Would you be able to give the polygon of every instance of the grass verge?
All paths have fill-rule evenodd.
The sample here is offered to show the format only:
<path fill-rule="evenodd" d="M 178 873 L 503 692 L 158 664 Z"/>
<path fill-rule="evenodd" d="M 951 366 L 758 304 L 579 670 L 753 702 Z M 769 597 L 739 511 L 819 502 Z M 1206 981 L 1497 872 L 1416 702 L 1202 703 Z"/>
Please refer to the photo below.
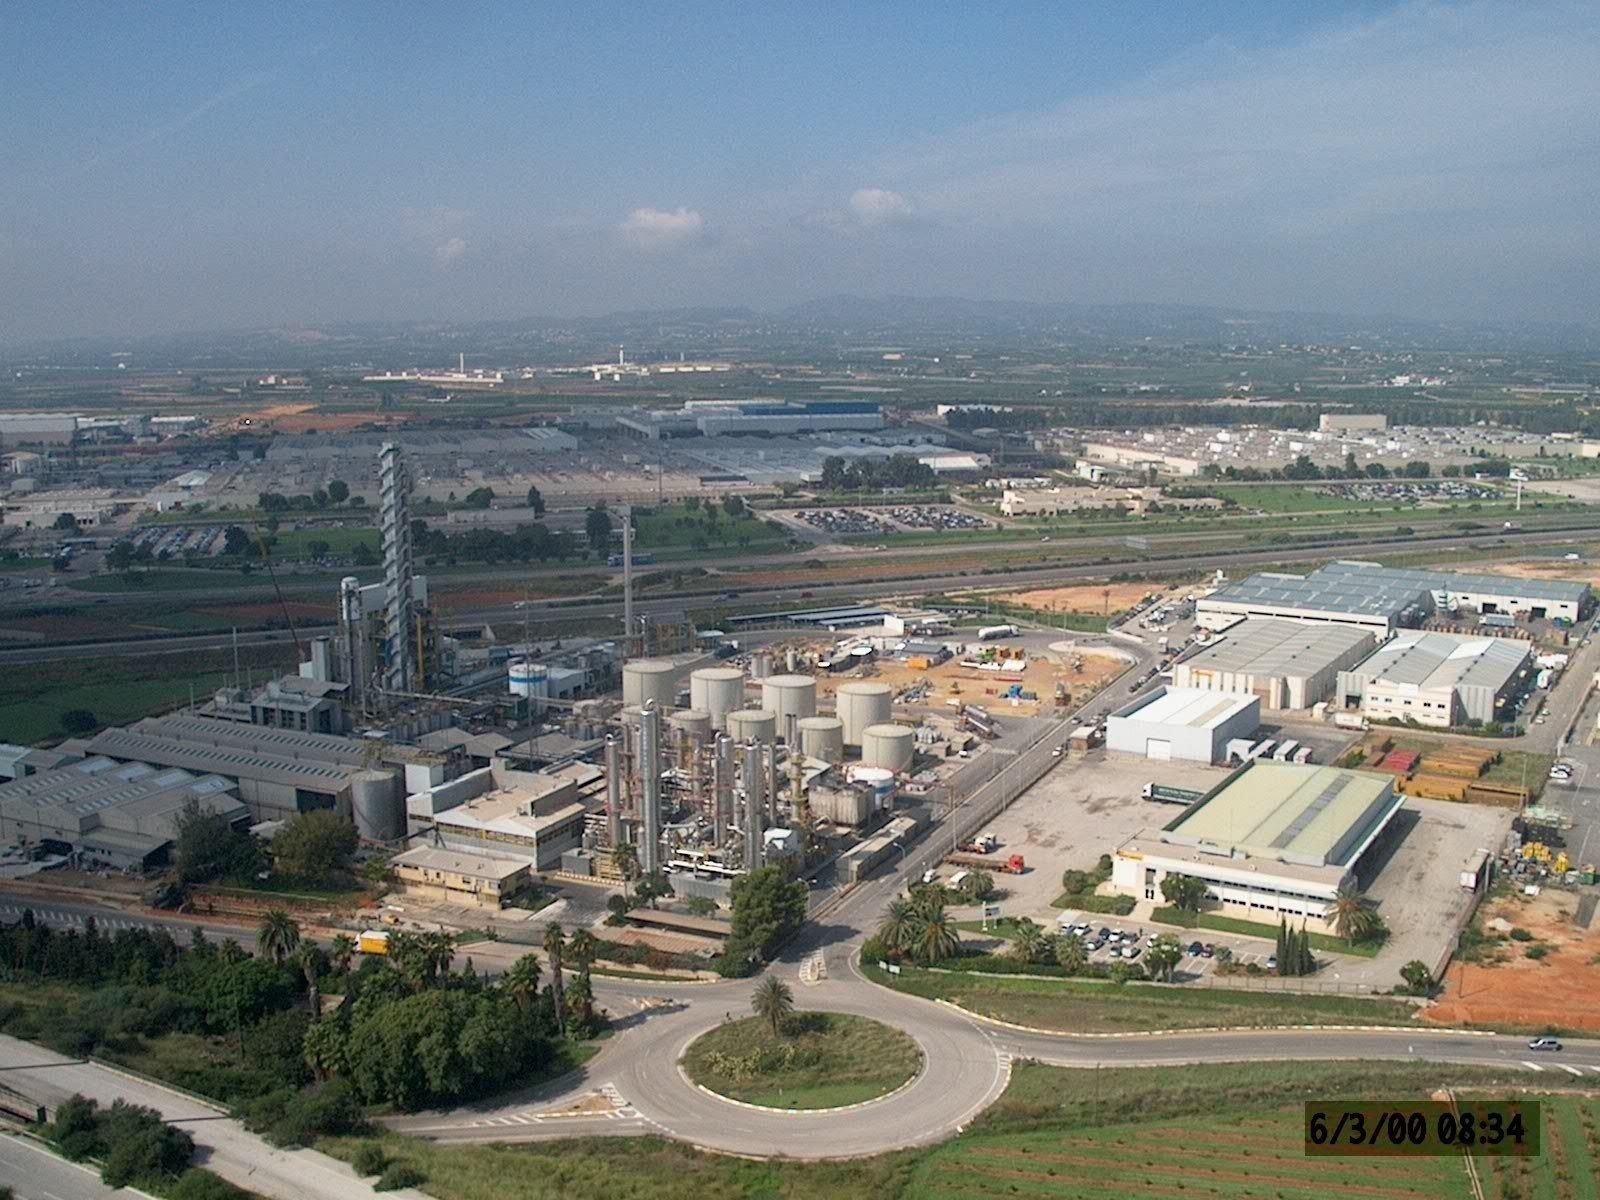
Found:
<path fill-rule="evenodd" d="M 1269 941 L 1276 941 L 1280 926 L 1205 913 L 1188 913 L 1171 906 L 1162 906 L 1152 911 L 1151 920 L 1156 923 L 1178 926 L 1188 929 L 1196 928 L 1259 938 Z M 1382 948 L 1382 942 L 1354 943 L 1340 937 L 1312 932 L 1308 935 L 1313 949 L 1368 958 L 1374 957 Z"/>
<path fill-rule="evenodd" d="M 790 1017 L 782 1034 L 775 1038 L 765 1023 L 756 1018 L 727 1022 L 696 1040 L 686 1051 L 682 1064 L 693 1081 L 723 1096 L 751 1104 L 788 1109 L 834 1108 L 863 1102 L 890 1093 L 915 1075 L 922 1060 L 914 1041 L 907 1034 L 867 1018 L 836 1013 L 804 1012 Z"/>
<path fill-rule="evenodd" d="M 1028 1027 L 1071 1033 L 1107 1033 L 1165 1029 L 1274 1026 L 1308 1024 L 1411 1024 L 1415 1009 L 1403 1002 L 1389 999 L 1211 988 L 1180 988 L 1071 979 L 997 977 L 975 973 L 936 973 L 906 967 L 899 976 L 889 976 L 865 962 L 861 969 L 872 981 L 924 998 L 949 1001 L 979 1015 Z"/>

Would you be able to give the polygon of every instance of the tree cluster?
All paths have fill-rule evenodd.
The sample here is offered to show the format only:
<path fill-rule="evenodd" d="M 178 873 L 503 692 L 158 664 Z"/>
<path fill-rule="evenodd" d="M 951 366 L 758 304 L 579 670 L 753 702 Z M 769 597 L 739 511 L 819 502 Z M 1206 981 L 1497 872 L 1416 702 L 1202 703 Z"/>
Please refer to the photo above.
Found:
<path fill-rule="evenodd" d="M 61 1104 L 45 1135 L 70 1160 L 94 1159 L 102 1163 L 102 1180 L 111 1187 L 135 1186 L 163 1190 L 189 1167 L 195 1145 L 189 1133 L 170 1126 L 156 1110 L 118 1100 L 104 1110 L 95 1101 L 76 1094 Z"/>
<path fill-rule="evenodd" d="M 830 456 L 824 460 L 820 481 L 821 490 L 832 492 L 851 492 L 877 490 L 888 488 L 905 489 L 929 488 L 937 484 L 937 473 L 913 455 L 897 454 L 883 460 L 847 459 L 837 456 Z"/>
<path fill-rule="evenodd" d="M 344 504 L 350 497 L 348 485 L 343 480 L 332 480 L 326 489 L 318 488 L 308 494 L 287 495 L 273 492 L 259 493 L 257 500 L 257 508 L 266 513 L 282 513 L 294 511 L 313 511 Z"/>
<path fill-rule="evenodd" d="M 804 923 L 807 907 L 807 891 L 803 882 L 790 879 L 777 865 L 757 869 L 735 879 L 731 889 L 732 929 L 724 951 L 717 961 L 717 970 L 726 977 L 747 976 L 760 963 L 769 960 L 775 949 Z"/>
<path fill-rule="evenodd" d="M 460 562 L 489 563 L 564 560 L 578 554 L 578 545 L 567 531 L 552 532 L 542 523 L 522 524 L 511 530 L 476 528 L 453 534 L 431 528 L 419 518 L 412 522 L 413 545 L 417 554 L 448 563 Z"/>
<path fill-rule="evenodd" d="M 1303 926 L 1297 930 L 1288 926 L 1286 919 L 1281 918 L 1276 947 L 1276 974 L 1281 977 L 1299 977 L 1313 974 L 1318 967 L 1310 945 L 1309 935 Z"/>

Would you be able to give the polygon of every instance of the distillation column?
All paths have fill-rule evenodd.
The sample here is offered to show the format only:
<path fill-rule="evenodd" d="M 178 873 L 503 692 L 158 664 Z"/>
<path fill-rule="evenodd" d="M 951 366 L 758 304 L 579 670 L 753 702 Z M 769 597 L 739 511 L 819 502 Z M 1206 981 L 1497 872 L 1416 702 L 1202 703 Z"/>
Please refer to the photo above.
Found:
<path fill-rule="evenodd" d="M 763 753 L 760 742 L 752 740 L 743 748 L 743 782 L 744 862 L 746 870 L 756 870 L 762 865 L 763 831 L 762 813 L 764 788 L 762 778 Z"/>
<path fill-rule="evenodd" d="M 614 850 L 621 842 L 622 770 L 622 756 L 617 740 L 614 736 L 607 736 L 605 744 L 605 766 L 607 778 L 606 791 L 606 835 L 609 846 Z"/>
<path fill-rule="evenodd" d="M 735 770 L 734 742 L 725 735 L 717 735 L 712 767 L 713 773 L 713 806 L 714 844 L 720 848 L 726 844 L 733 809 L 732 800 Z"/>

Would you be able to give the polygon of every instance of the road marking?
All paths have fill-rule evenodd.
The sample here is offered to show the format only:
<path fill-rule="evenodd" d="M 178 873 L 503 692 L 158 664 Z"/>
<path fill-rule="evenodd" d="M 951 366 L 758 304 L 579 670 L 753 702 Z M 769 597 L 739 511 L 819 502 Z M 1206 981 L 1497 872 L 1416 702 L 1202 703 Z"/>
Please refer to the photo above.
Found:
<path fill-rule="evenodd" d="M 1520 1064 L 1535 1072 L 1542 1072 L 1544 1068 L 1533 1062 L 1525 1060 Z"/>
<path fill-rule="evenodd" d="M 1565 1064 L 1556 1064 L 1573 1076 L 1582 1076 L 1582 1071 L 1575 1067 Z"/>

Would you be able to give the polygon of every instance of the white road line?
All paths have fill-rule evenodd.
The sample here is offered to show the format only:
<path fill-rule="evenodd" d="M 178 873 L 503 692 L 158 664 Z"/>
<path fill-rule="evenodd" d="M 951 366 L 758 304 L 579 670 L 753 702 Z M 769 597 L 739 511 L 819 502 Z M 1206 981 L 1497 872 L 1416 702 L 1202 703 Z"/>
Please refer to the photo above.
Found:
<path fill-rule="evenodd" d="M 1575 1067 L 1565 1064 L 1556 1064 L 1573 1076 L 1582 1076 L 1582 1071 Z"/>
<path fill-rule="evenodd" d="M 1535 1072 L 1542 1072 L 1543 1068 L 1536 1063 L 1525 1060 L 1520 1064 Z"/>

